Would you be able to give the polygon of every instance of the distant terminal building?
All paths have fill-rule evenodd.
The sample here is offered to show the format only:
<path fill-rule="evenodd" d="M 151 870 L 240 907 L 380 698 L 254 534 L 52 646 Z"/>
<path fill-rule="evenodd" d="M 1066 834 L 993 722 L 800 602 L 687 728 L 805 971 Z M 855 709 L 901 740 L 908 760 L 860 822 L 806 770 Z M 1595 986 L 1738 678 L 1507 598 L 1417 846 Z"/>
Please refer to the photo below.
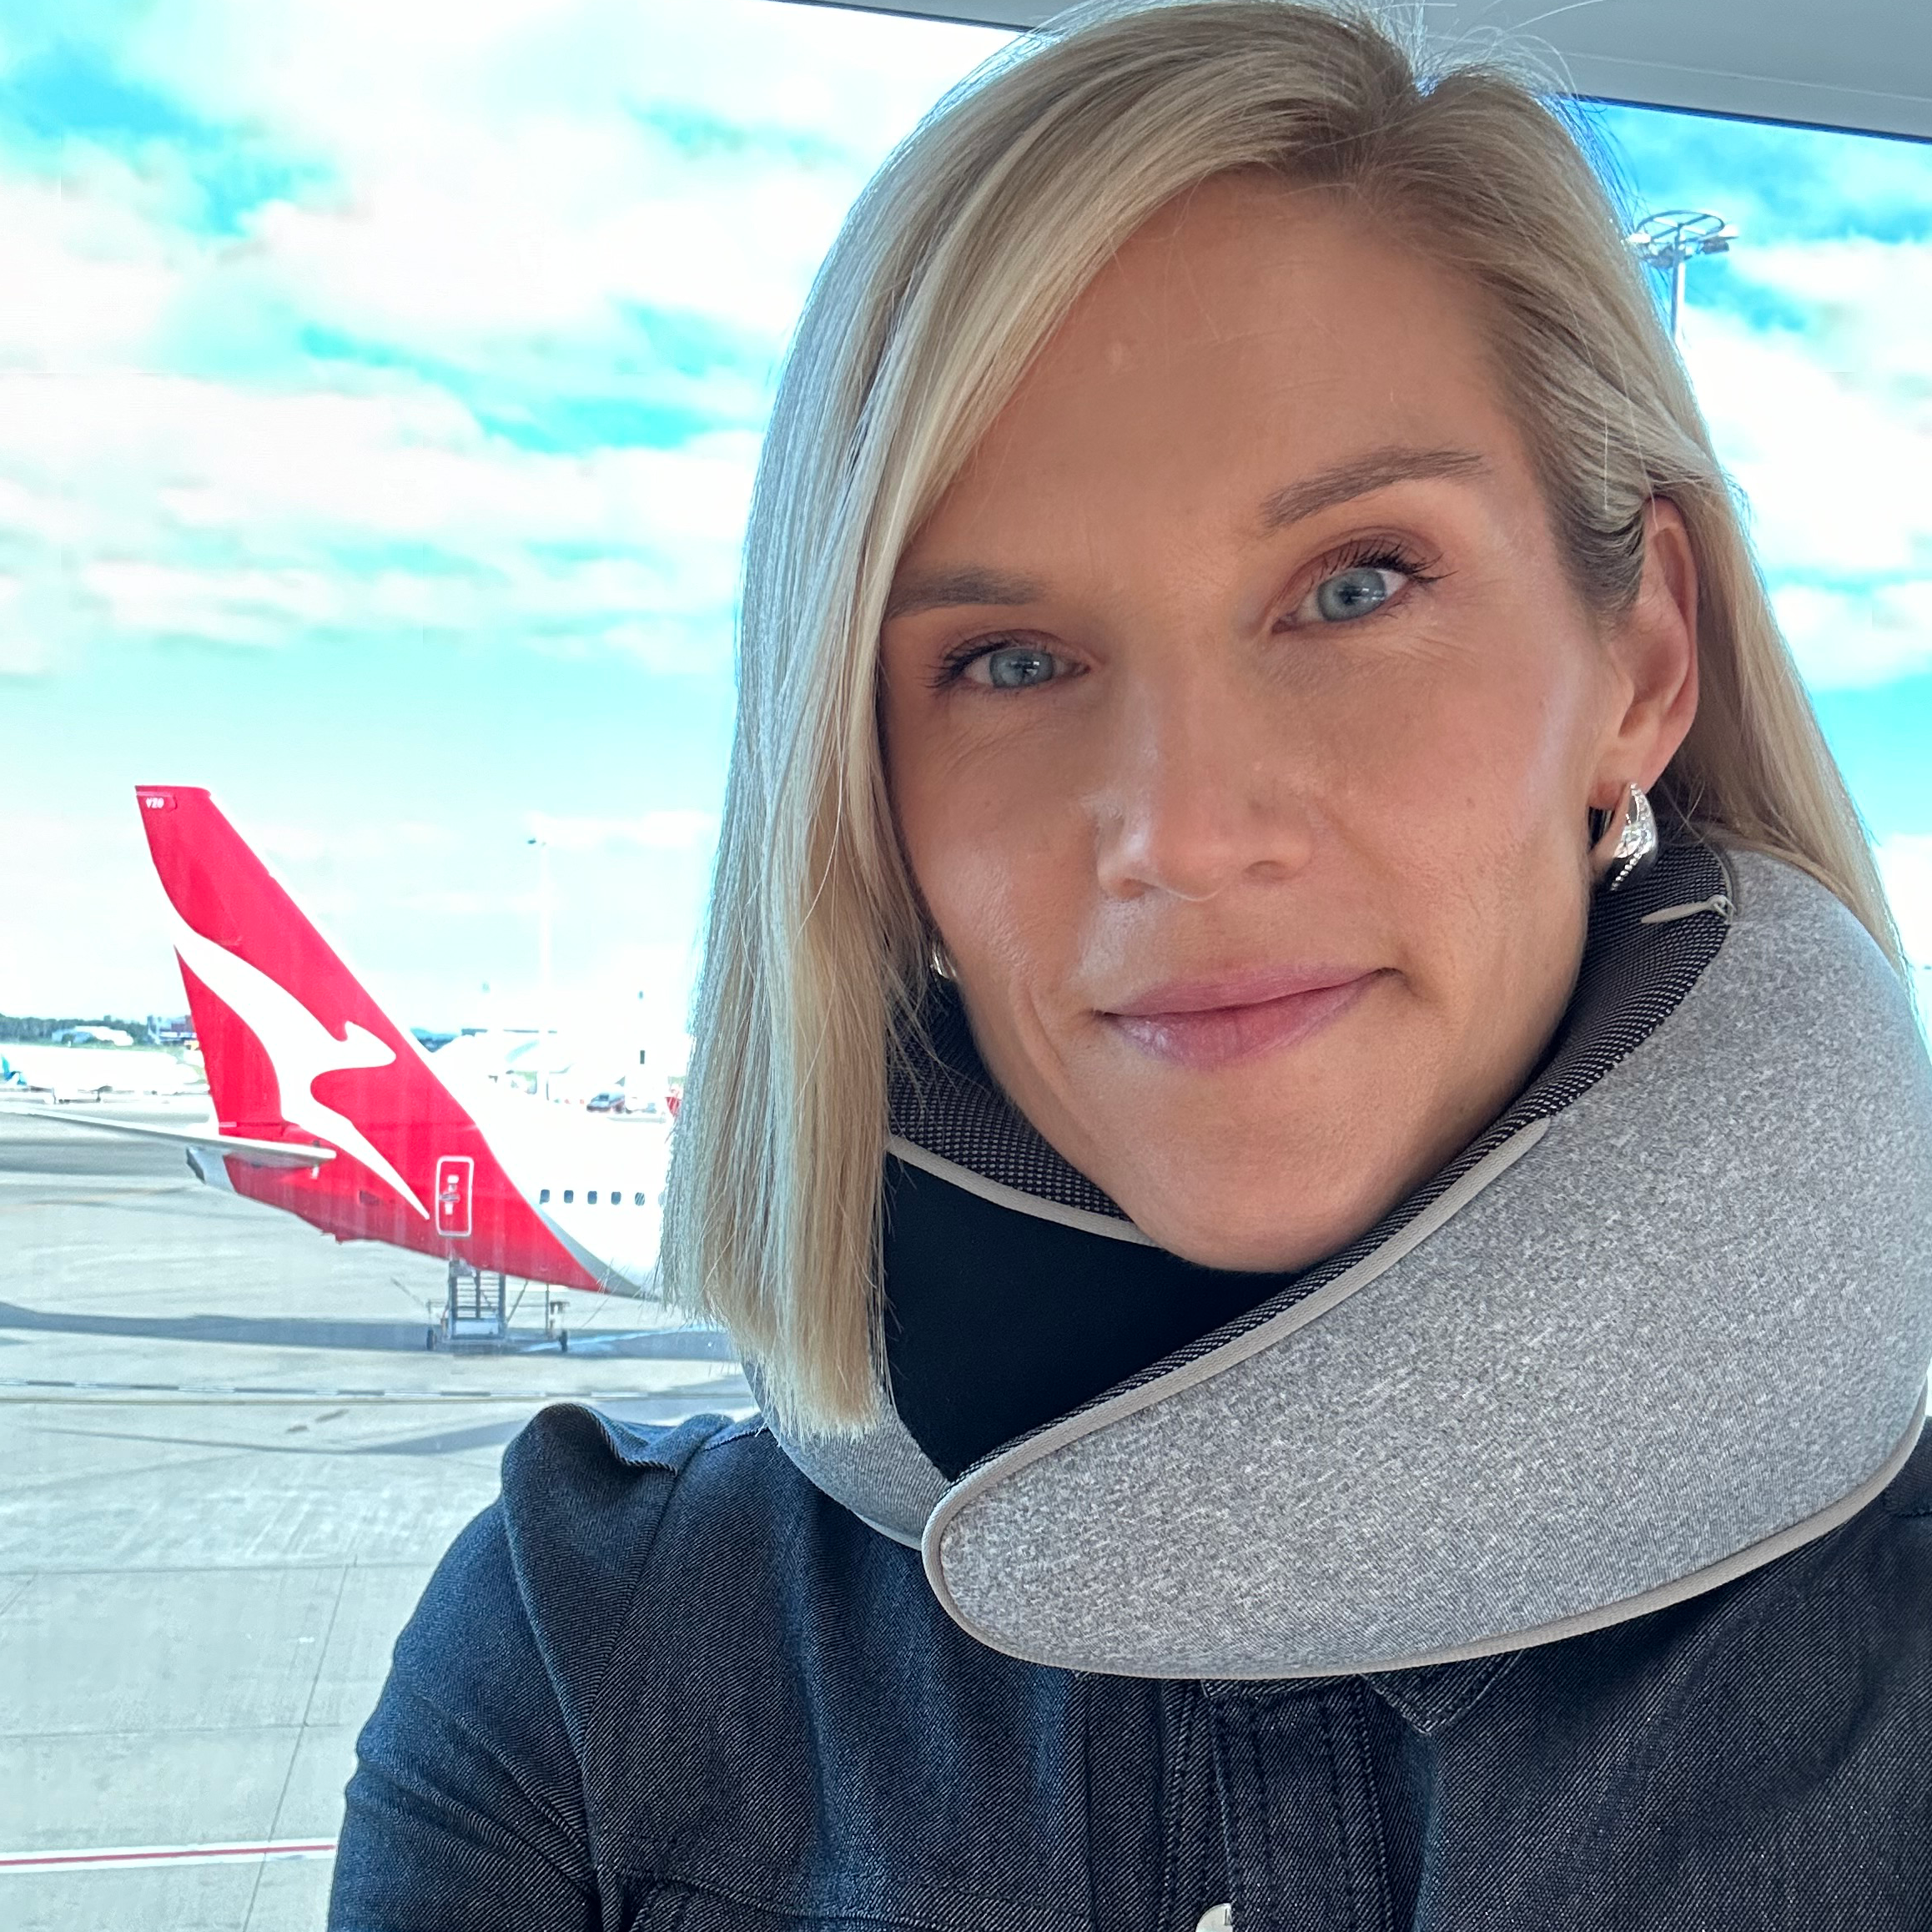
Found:
<path fill-rule="evenodd" d="M 94 1044 L 130 1048 L 134 1043 L 133 1035 L 129 1031 L 113 1026 L 97 1024 L 77 1024 L 59 1028 L 50 1034 L 50 1044 L 56 1045 L 82 1046 Z"/>
<path fill-rule="evenodd" d="M 146 1027 L 149 1039 L 155 1045 L 164 1047 L 194 1047 L 197 1043 L 192 1017 L 187 1014 L 168 1016 L 150 1014 L 146 1019 Z"/>

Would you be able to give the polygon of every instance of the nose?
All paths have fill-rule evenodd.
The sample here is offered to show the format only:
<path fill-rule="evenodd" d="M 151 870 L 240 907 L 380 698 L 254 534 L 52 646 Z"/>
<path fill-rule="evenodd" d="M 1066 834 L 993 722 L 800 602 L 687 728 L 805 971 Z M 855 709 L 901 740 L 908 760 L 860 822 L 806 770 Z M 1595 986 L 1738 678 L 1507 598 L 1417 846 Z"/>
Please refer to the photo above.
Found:
<path fill-rule="evenodd" d="M 1276 881 L 1291 876 L 1307 863 L 1311 848 L 1311 818 L 1296 777 L 1300 759 L 1277 707 L 1220 653 L 1205 647 L 1122 682 L 1100 783 L 1093 795 L 1097 869 L 1102 889 L 1109 896 L 1130 899 L 1155 893 L 1188 901 L 1209 900 L 1239 884 Z"/>

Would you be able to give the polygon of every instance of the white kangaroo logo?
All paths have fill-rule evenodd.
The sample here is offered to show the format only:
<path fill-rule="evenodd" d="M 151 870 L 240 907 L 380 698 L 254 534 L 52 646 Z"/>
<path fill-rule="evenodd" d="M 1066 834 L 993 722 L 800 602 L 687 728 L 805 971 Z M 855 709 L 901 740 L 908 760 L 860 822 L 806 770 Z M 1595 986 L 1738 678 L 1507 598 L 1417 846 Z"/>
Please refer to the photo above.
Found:
<path fill-rule="evenodd" d="M 427 1221 L 428 1212 L 403 1178 L 352 1121 L 315 1099 L 312 1083 L 324 1073 L 380 1067 L 394 1062 L 395 1051 L 355 1022 L 346 1023 L 344 1039 L 338 1039 L 300 1001 L 262 971 L 197 933 L 178 916 L 174 944 L 182 962 L 253 1032 L 271 1062 L 278 1091 L 278 1106 L 284 1119 L 330 1142 L 383 1178 Z"/>

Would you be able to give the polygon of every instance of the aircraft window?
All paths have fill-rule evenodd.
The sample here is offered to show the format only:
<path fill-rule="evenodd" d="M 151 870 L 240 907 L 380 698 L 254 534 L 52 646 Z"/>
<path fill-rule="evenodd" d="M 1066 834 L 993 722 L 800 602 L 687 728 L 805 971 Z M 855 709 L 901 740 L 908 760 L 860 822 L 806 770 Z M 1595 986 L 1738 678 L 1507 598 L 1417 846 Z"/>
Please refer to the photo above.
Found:
<path fill-rule="evenodd" d="M 641 1422 L 752 1409 L 737 1364 L 710 1359 L 652 1295 L 656 1214 L 552 1223 L 545 1168 L 603 1164 L 611 1204 L 662 1206 L 697 941 L 725 780 L 738 541 L 776 367 L 811 277 L 853 196 L 903 133 L 1004 37 L 990 30 L 754 0 L 630 0 L 616 8 L 472 8 L 442 38 L 432 8 L 340 9 L 319 0 L 203 8 L 15 8 L 0 58 L 0 204 L 30 256 L 0 317 L 8 403 L 0 426 L 1 828 L 8 852 L 0 1039 L 0 1924 L 320 1924 L 342 1786 L 397 1633 L 451 1538 L 495 1494 L 501 1446 L 545 1400 L 579 1396 Z M 1777 605 L 1880 854 L 1913 957 L 1932 963 L 1932 147 L 1624 108 L 1598 110 L 1644 208 L 1715 210 L 1737 239 L 1687 267 L 1683 349 L 1723 454 L 1747 495 Z M 300 1119 L 259 1117 L 296 1008 L 328 1033 Z M 286 1167 L 223 1156 L 222 1119 L 297 1148 Z M 69 1862 L 23 1877 L 14 1857 L 53 1848 Z M 162 1135 L 77 1129 L 81 1113 Z"/>

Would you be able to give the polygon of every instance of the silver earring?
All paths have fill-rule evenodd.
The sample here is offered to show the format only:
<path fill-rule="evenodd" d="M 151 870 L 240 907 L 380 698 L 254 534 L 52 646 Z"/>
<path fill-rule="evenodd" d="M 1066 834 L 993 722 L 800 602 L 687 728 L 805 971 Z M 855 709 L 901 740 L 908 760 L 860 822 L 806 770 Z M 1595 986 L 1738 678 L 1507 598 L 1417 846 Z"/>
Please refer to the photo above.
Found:
<path fill-rule="evenodd" d="M 928 963 L 931 971 L 936 977 L 948 982 L 957 982 L 957 973 L 953 963 L 942 942 L 935 935 L 928 944 Z"/>
<path fill-rule="evenodd" d="M 1608 813 L 1609 822 L 1592 848 L 1592 857 L 1602 890 L 1613 893 L 1647 869 L 1656 858 L 1659 843 L 1654 813 L 1644 792 L 1633 782 L 1627 785 L 1621 810 Z"/>

